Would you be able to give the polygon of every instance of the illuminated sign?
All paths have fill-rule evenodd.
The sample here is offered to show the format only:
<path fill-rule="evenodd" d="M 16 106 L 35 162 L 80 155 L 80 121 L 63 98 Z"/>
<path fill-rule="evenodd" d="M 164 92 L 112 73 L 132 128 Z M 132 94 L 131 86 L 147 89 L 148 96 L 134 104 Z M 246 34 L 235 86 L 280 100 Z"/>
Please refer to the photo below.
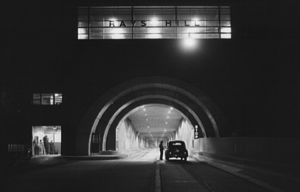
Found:
<path fill-rule="evenodd" d="M 197 39 L 225 39 L 231 39 L 231 26 L 230 7 L 226 6 L 144 6 L 131 6 L 133 7 L 126 6 L 114 7 L 79 7 L 78 14 L 78 39 L 161 39 L 180 39 L 189 37 Z"/>
<path fill-rule="evenodd" d="M 194 139 L 198 139 L 200 137 L 199 133 L 199 129 L 197 124 L 194 129 Z"/>

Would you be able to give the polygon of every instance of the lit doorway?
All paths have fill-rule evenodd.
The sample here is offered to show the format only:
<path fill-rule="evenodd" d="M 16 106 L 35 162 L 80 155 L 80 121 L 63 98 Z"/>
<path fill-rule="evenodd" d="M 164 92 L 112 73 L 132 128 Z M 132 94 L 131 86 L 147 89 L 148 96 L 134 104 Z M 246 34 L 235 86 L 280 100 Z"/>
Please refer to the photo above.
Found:
<path fill-rule="evenodd" d="M 32 139 L 33 137 L 32 144 L 32 148 L 33 156 L 44 155 L 56 155 L 61 154 L 61 126 L 57 125 L 57 126 L 50 125 L 52 126 L 33 126 L 32 129 Z"/>

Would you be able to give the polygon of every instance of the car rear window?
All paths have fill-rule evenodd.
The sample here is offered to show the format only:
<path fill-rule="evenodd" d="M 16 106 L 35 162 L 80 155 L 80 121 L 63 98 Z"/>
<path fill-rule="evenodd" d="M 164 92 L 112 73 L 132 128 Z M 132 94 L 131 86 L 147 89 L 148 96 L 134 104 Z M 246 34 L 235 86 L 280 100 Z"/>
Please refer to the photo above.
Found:
<path fill-rule="evenodd" d="M 184 144 L 177 142 L 179 143 L 170 143 L 170 145 L 175 146 L 182 146 Z"/>
<path fill-rule="evenodd" d="M 169 148 L 185 148 L 185 147 L 184 143 L 180 142 L 171 142 L 173 143 L 169 143 Z"/>

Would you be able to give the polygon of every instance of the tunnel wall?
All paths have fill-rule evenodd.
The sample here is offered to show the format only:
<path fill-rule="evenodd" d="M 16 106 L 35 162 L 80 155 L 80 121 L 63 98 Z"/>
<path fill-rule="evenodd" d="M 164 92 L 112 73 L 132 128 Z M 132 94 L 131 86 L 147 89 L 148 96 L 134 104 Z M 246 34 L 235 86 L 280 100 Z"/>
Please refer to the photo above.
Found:
<path fill-rule="evenodd" d="M 116 145 L 117 151 L 121 152 L 127 150 L 133 150 L 143 148 L 147 148 L 148 146 L 144 139 L 140 139 L 138 136 L 137 132 L 136 132 L 132 123 L 132 122 L 127 119 L 124 119 L 126 120 L 120 122 L 116 130 L 117 130 L 116 135 Z"/>
<path fill-rule="evenodd" d="M 226 162 L 245 164 L 268 163 L 284 165 L 295 165 L 295 163 L 299 164 L 300 158 L 299 154 L 300 154 L 300 139 L 278 138 L 235 138 L 203 138 L 195 140 L 195 147 L 192 153 L 215 160 L 228 161 Z"/>
<path fill-rule="evenodd" d="M 188 150 L 192 150 L 193 148 L 193 137 L 194 133 L 192 125 L 186 120 L 184 119 L 182 119 L 176 132 L 175 135 L 174 139 L 177 140 L 183 140 L 186 144 L 186 146 Z"/>

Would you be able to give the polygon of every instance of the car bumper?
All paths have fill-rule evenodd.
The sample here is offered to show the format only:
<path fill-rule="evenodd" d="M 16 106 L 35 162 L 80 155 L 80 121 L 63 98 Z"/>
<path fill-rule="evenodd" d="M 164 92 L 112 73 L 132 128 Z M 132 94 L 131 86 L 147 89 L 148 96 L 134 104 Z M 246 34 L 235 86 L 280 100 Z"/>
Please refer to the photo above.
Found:
<path fill-rule="evenodd" d="M 188 154 L 166 154 L 166 157 L 170 157 L 168 158 L 175 157 L 188 157 Z"/>

